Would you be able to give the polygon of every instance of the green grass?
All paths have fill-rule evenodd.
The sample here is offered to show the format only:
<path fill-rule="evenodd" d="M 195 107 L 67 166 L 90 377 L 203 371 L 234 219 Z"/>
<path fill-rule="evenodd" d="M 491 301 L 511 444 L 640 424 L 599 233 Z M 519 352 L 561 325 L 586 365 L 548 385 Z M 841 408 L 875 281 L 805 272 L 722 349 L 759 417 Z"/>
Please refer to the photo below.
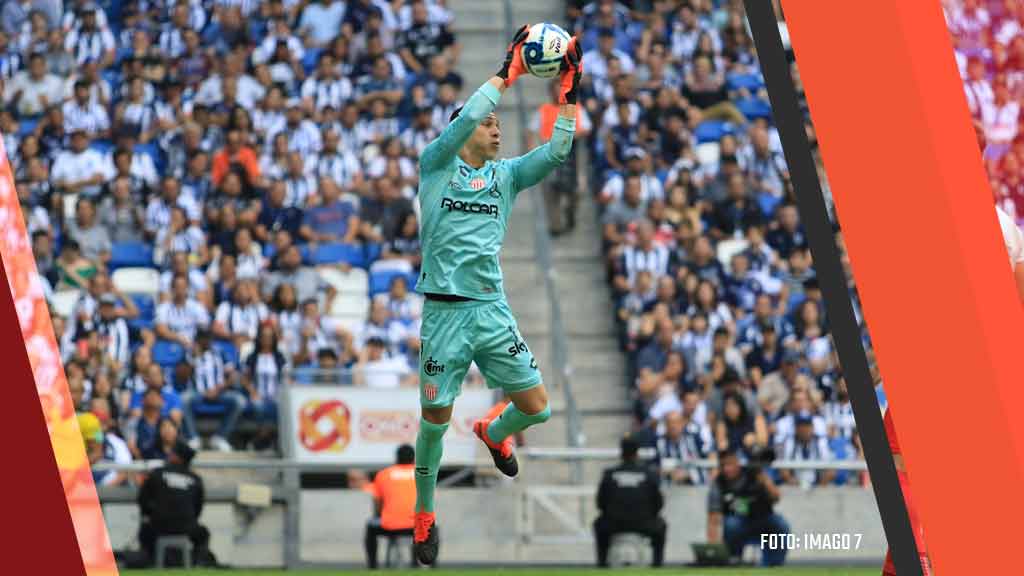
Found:
<path fill-rule="evenodd" d="M 550 569 L 503 569 L 499 568 L 483 570 L 414 570 L 373 572 L 361 570 L 317 570 L 303 571 L 263 570 L 241 570 L 217 571 L 197 570 L 191 571 L 167 570 L 121 571 L 123 576 L 366 576 L 384 574 L 411 576 L 492 576 L 497 572 L 522 576 L 556 576 L 566 574 L 577 576 L 605 576 L 617 574 L 627 574 L 631 576 L 696 576 L 700 575 L 721 576 L 878 576 L 881 568 L 860 567 L 854 568 L 832 567 L 786 567 L 775 569 L 739 568 L 729 569 L 705 568 L 664 568 L 657 571 L 643 568 L 612 570 L 554 568 Z"/>

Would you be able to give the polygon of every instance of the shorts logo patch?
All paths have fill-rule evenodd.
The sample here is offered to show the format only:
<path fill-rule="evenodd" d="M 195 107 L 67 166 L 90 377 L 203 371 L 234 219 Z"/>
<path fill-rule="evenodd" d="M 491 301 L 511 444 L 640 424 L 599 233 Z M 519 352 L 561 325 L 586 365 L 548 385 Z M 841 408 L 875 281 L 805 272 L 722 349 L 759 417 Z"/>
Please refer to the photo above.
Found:
<path fill-rule="evenodd" d="M 478 177 L 473 179 L 470 183 L 470 187 L 475 191 L 479 191 L 484 187 L 486 183 L 484 179 Z"/>
<path fill-rule="evenodd" d="M 437 362 L 431 356 L 424 364 L 424 371 L 426 374 L 431 376 L 443 373 L 445 369 L 444 365 Z"/>
<path fill-rule="evenodd" d="M 438 390 L 437 386 L 432 384 L 426 384 L 423 389 L 423 393 L 425 398 L 430 401 L 434 401 L 436 399 Z"/>
<path fill-rule="evenodd" d="M 535 370 L 539 369 L 535 358 L 531 358 L 530 367 Z"/>
<path fill-rule="evenodd" d="M 512 345 L 507 349 L 510 355 L 514 357 L 518 356 L 520 353 L 528 351 L 528 349 L 524 341 L 520 340 L 513 327 L 508 327 L 513 339 Z"/>

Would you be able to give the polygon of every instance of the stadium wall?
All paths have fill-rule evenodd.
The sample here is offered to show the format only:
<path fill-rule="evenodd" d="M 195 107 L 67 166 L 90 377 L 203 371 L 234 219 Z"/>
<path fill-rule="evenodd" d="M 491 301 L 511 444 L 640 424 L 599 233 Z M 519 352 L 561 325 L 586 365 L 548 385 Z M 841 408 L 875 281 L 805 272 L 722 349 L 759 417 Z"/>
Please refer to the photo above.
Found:
<path fill-rule="evenodd" d="M 440 526 L 445 535 L 441 561 L 450 564 L 503 564 L 514 563 L 589 564 L 593 562 L 593 546 L 588 533 L 585 539 L 566 531 L 555 516 L 536 504 L 537 498 L 530 495 L 543 494 L 546 487 L 503 486 L 494 488 L 445 491 L 438 495 L 446 516 L 460 521 Z M 872 561 L 883 557 L 886 542 L 870 490 L 824 487 L 809 491 L 783 487 L 783 497 L 778 509 L 789 521 L 795 534 L 832 534 L 840 525 L 843 534 L 863 534 L 858 550 L 793 551 L 791 560 Z M 301 496 L 301 559 L 307 564 L 352 565 L 363 563 L 363 530 L 372 506 L 369 495 L 356 491 L 305 490 Z M 247 510 L 225 499 L 208 503 L 201 518 L 213 535 L 211 545 L 219 560 L 238 567 L 269 567 L 284 565 L 285 505 L 278 503 L 267 509 Z M 693 561 L 689 543 L 705 540 L 707 488 L 680 487 L 667 490 L 664 514 L 669 524 L 666 562 L 678 564 Z M 136 547 L 138 508 L 127 500 L 123 502 L 105 502 L 104 511 L 114 550 Z M 575 497 L 559 492 L 552 499 L 564 513 L 563 518 L 587 527 L 595 515 L 593 488 L 575 489 L 583 493 Z M 527 542 L 520 533 L 532 514 L 534 536 Z M 565 487 L 551 487 L 551 491 L 565 491 Z"/>

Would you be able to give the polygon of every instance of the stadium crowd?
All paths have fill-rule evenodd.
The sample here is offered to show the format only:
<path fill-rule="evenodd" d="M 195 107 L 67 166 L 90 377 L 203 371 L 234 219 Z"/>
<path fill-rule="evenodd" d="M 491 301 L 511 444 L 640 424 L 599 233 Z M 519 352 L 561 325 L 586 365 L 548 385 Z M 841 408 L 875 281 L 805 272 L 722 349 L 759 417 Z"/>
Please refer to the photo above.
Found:
<path fill-rule="evenodd" d="M 851 404 L 829 335 L 829 327 L 790 181 L 740 0 L 633 1 L 569 2 L 567 19 L 583 39 L 586 89 L 585 110 L 594 127 L 590 144 L 597 201 L 601 210 L 602 242 L 621 345 L 629 361 L 628 378 L 634 399 L 635 434 L 658 454 L 658 461 L 712 458 L 724 448 L 737 452 L 744 463 L 762 463 L 772 459 L 829 461 L 861 458 Z M 809 470 L 797 472 L 773 471 L 777 480 L 805 487 L 859 482 L 857 474 Z M 699 470 L 665 467 L 666 481 L 705 484 L 709 475 Z"/>
<path fill-rule="evenodd" d="M 277 389 L 290 381 L 337 381 L 371 387 L 416 386 L 421 298 L 412 290 L 420 261 L 416 202 L 417 156 L 457 105 L 463 79 L 453 70 L 460 50 L 450 29 L 452 14 L 438 0 L 160 0 L 147 2 L 67 0 L 63 11 L 39 0 L 7 1 L 0 12 L 0 76 L 3 97 L 0 124 L 75 403 L 79 411 L 95 413 L 107 431 L 103 458 L 118 462 L 165 458 L 179 437 L 198 447 L 202 421 L 218 424 L 207 439 L 213 449 L 273 449 Z M 239 418 L 253 423 L 251 434 L 236 435 Z M 104 474 L 102 483 L 126 482 L 125 475 Z"/>
<path fill-rule="evenodd" d="M 984 158 L 996 204 L 1018 224 L 1024 223 L 1024 133 L 1021 129 L 1021 104 L 1024 95 L 1024 4 L 1016 0 L 944 0 L 943 5 L 958 67 L 964 82 L 965 96 L 980 139 L 984 141 Z"/>

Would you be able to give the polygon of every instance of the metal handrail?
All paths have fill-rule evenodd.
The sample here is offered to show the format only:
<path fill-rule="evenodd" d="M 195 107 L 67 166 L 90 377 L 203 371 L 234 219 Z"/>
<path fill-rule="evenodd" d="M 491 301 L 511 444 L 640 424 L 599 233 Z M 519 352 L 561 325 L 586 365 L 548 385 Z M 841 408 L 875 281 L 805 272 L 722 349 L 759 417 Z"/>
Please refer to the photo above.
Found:
<path fill-rule="evenodd" d="M 551 260 L 551 248 L 550 235 L 546 225 L 547 219 L 545 203 L 536 190 L 528 196 L 534 213 L 535 227 L 535 250 L 537 263 L 543 278 L 550 309 L 551 354 L 554 371 L 554 387 L 562 390 L 565 414 L 567 419 L 567 446 L 574 448 L 582 446 L 584 440 L 579 412 L 570 381 L 572 370 L 569 358 L 567 338 L 562 318 L 560 303 L 554 280 L 554 270 Z M 527 147 L 526 127 L 529 123 L 521 86 L 515 83 L 513 90 L 516 97 L 516 110 L 520 124 L 523 149 Z M 504 0 L 506 37 L 511 38 L 516 29 L 512 0 Z M 572 472 L 572 480 L 576 483 L 582 483 L 582 466 L 575 466 Z"/>

